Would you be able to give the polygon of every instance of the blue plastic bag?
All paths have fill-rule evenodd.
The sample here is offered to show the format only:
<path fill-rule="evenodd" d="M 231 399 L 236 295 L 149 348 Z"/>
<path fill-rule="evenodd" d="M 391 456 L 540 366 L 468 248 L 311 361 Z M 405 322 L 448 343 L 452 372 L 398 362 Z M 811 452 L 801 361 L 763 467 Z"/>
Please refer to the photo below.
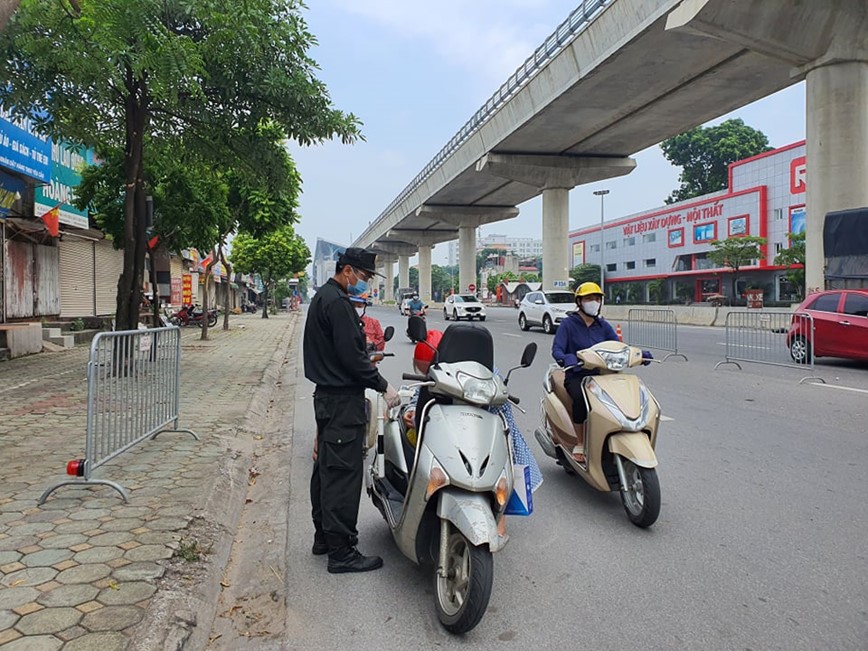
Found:
<path fill-rule="evenodd" d="M 532 514 L 533 510 L 533 504 L 530 466 L 521 464 L 514 464 L 513 468 L 514 472 L 514 484 L 513 491 L 506 506 L 505 515 L 513 515 L 528 516 Z"/>

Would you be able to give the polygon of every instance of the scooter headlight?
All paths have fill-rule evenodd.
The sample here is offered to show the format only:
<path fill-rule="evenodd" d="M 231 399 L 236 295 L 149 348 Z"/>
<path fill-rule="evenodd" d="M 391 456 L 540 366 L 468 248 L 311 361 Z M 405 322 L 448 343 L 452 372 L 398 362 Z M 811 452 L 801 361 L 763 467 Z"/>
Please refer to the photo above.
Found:
<path fill-rule="evenodd" d="M 596 352 L 603 360 L 609 370 L 618 371 L 628 367 L 630 359 L 630 347 L 624 346 L 620 351 L 609 351 L 601 350 Z"/>
<path fill-rule="evenodd" d="M 494 399 L 497 394 L 497 383 L 492 379 L 467 378 L 462 385 L 463 399 L 470 403 L 483 406 L 489 405 Z"/>

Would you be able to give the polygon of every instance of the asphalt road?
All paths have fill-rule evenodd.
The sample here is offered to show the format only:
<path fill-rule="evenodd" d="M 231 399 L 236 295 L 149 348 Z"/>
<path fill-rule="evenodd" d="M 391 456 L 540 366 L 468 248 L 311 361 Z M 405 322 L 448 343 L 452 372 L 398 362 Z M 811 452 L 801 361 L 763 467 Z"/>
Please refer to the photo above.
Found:
<path fill-rule="evenodd" d="M 661 425 L 658 447 L 663 504 L 659 521 L 647 531 L 629 524 L 617 495 L 596 492 L 543 455 L 531 432 L 537 423 L 542 378 L 553 338 L 536 330 L 524 334 L 517 327 L 515 310 L 494 308 L 484 325 L 494 334 L 497 365 L 504 371 L 518 362 L 525 343 L 536 340 L 540 349 L 532 368 L 515 372 L 510 386 L 529 413 L 515 415 L 542 468 L 545 481 L 534 497 L 535 512 L 530 518 L 509 518 L 510 545 L 495 556 L 495 585 L 488 611 L 479 626 L 460 640 L 442 630 L 435 615 L 431 572 L 415 567 L 397 551 L 378 512 L 363 495 L 360 517 L 361 550 L 384 556 L 385 569 L 364 575 L 328 575 L 324 558 L 311 556 L 308 486 L 313 425 L 310 384 L 299 376 L 292 466 L 288 560 L 289 626 L 284 648 L 423 649 L 458 646 L 482 649 L 527 648 L 762 650 L 868 649 L 868 513 L 865 465 L 868 453 L 868 365 L 839 361 L 819 361 L 816 371 L 829 385 L 800 384 L 804 370 L 751 364 L 713 368 L 725 355 L 723 329 L 681 327 L 678 342 L 690 361 L 673 359 L 638 370 L 662 405 L 667 421 Z M 370 313 L 397 330 L 388 347 L 397 356 L 382 363 L 381 371 L 397 385 L 409 365 L 412 346 L 404 335 L 406 322 L 394 308 L 370 308 Z M 447 326 L 436 313 L 429 320 L 429 327 Z"/>

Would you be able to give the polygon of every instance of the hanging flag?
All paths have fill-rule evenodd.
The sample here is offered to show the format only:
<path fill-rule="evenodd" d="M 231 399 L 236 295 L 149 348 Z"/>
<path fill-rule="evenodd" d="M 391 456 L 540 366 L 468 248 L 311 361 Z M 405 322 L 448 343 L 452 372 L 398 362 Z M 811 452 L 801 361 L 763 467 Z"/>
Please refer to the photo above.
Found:
<path fill-rule="evenodd" d="M 151 238 L 148 242 L 148 248 L 151 249 L 155 249 L 157 246 L 159 240 L 159 236 L 155 234 L 155 236 Z"/>
<path fill-rule="evenodd" d="M 62 203 L 58 203 L 54 208 L 44 213 L 41 217 L 49 234 L 53 237 L 59 237 L 59 209 Z"/>
<path fill-rule="evenodd" d="M 213 254 L 214 253 L 210 252 L 209 253 L 206 257 L 202 259 L 200 263 L 203 268 L 207 270 L 207 267 L 213 259 Z"/>

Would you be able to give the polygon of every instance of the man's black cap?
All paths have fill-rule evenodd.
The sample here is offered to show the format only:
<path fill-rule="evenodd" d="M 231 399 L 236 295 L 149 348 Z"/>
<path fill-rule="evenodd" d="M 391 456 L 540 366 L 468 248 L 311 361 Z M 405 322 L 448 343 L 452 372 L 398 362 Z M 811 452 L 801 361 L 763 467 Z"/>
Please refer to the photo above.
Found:
<path fill-rule="evenodd" d="M 338 264 L 347 265 L 374 275 L 384 277 L 376 272 L 376 254 L 359 247 L 349 247 L 338 257 Z"/>

